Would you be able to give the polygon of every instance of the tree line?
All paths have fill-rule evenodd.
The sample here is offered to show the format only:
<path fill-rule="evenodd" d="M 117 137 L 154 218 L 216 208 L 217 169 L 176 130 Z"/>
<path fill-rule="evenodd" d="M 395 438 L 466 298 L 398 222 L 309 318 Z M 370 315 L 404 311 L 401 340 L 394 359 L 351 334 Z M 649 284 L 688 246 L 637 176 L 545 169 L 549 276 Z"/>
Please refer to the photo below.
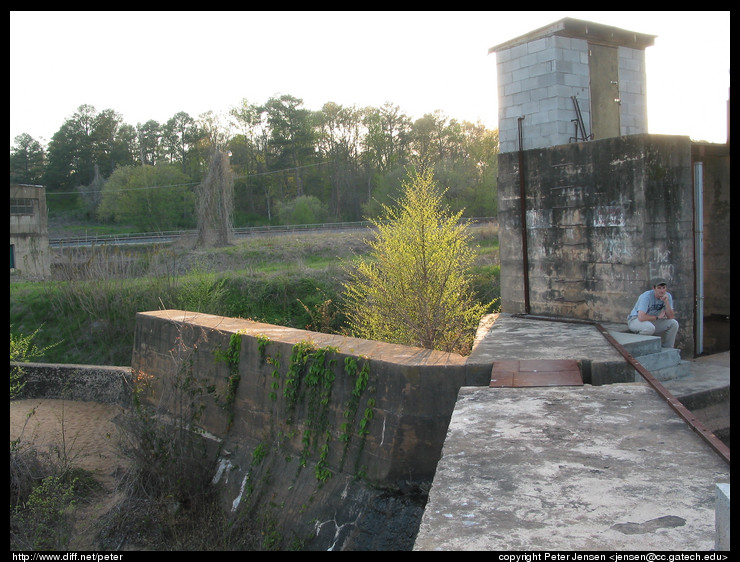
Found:
<path fill-rule="evenodd" d="M 65 207 L 84 213 L 84 219 L 136 224 L 136 217 L 148 212 L 147 220 L 162 229 L 192 227 L 195 223 L 194 193 L 204 179 L 215 152 L 227 154 L 234 180 L 233 224 L 237 226 L 298 222 L 354 221 L 376 216 L 384 205 L 397 198 L 408 169 L 432 172 L 437 182 L 446 188 L 444 201 L 454 211 L 464 210 L 464 216 L 495 216 L 498 132 L 477 124 L 451 119 L 438 110 L 414 120 L 390 102 L 380 107 L 347 107 L 329 101 L 317 112 L 304 108 L 302 99 L 281 94 L 257 105 L 245 99 L 226 114 L 205 113 L 195 118 L 180 111 L 163 124 L 153 120 L 134 126 L 124 122 L 121 115 L 109 108 L 99 112 L 91 105 L 81 105 L 53 136 L 46 146 L 26 133 L 16 137 L 10 152 L 10 182 L 45 185 L 50 209 L 66 200 Z M 115 188 L 119 196 L 105 198 Z"/>

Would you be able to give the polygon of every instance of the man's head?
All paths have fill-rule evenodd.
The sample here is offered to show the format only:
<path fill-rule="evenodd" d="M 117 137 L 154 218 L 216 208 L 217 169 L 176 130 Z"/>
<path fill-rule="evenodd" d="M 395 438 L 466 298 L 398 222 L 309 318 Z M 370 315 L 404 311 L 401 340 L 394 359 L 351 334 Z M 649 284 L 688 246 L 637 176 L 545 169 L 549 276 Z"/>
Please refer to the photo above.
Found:
<path fill-rule="evenodd" d="M 652 284 L 656 297 L 661 298 L 666 294 L 667 290 L 667 285 L 664 279 L 655 279 Z"/>

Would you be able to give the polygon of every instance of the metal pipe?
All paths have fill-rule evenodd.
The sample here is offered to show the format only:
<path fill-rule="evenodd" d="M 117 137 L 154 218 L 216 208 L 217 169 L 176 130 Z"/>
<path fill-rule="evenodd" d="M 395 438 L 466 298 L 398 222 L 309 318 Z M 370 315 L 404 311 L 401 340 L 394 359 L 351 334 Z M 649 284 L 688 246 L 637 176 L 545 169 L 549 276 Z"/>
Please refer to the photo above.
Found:
<path fill-rule="evenodd" d="M 697 356 L 703 354 L 703 341 L 704 301 L 703 230 L 703 162 L 694 162 L 694 228 L 695 244 L 694 248 L 695 262 L 695 297 L 696 301 L 695 316 L 695 353 Z"/>
<path fill-rule="evenodd" d="M 530 313 L 528 262 L 527 230 L 526 225 L 526 204 L 525 181 L 523 143 L 522 122 L 525 117 L 523 116 L 518 118 L 518 131 L 519 153 L 518 157 L 519 163 L 520 218 L 521 226 L 522 252 L 523 273 L 524 307 L 526 315 Z"/>

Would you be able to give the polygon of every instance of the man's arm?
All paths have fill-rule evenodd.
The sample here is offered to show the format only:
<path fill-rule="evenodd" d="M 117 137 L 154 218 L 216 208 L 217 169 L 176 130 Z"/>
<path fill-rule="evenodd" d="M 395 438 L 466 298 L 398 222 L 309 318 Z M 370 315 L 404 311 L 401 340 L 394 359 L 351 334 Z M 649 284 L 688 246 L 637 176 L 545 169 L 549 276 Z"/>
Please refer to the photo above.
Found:
<path fill-rule="evenodd" d="M 638 299 L 636 306 L 637 310 L 637 319 L 642 322 L 651 322 L 657 320 L 657 316 L 649 315 L 646 312 L 649 307 L 649 300 L 646 296 L 646 294 L 642 294 Z"/>
<path fill-rule="evenodd" d="M 675 313 L 671 305 L 671 300 L 667 294 L 660 300 L 663 300 L 665 307 L 664 306 L 665 317 L 669 319 L 674 319 Z"/>
<path fill-rule="evenodd" d="M 642 322 L 647 322 L 654 321 L 658 319 L 658 316 L 650 315 L 648 315 L 645 311 L 639 310 L 638 311 L 637 319 Z"/>

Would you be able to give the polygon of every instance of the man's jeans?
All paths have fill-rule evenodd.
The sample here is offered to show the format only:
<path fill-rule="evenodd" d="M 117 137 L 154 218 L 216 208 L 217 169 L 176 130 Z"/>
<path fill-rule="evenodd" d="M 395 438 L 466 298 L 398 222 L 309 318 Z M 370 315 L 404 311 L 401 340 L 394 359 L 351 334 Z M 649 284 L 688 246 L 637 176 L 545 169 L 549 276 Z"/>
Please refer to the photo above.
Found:
<path fill-rule="evenodd" d="M 651 335 L 660 336 L 662 341 L 662 347 L 669 347 L 673 349 L 679 325 L 676 319 L 658 319 L 653 322 L 648 321 L 642 322 L 635 317 L 628 321 L 628 327 L 631 332 L 638 333 L 644 335 Z"/>

